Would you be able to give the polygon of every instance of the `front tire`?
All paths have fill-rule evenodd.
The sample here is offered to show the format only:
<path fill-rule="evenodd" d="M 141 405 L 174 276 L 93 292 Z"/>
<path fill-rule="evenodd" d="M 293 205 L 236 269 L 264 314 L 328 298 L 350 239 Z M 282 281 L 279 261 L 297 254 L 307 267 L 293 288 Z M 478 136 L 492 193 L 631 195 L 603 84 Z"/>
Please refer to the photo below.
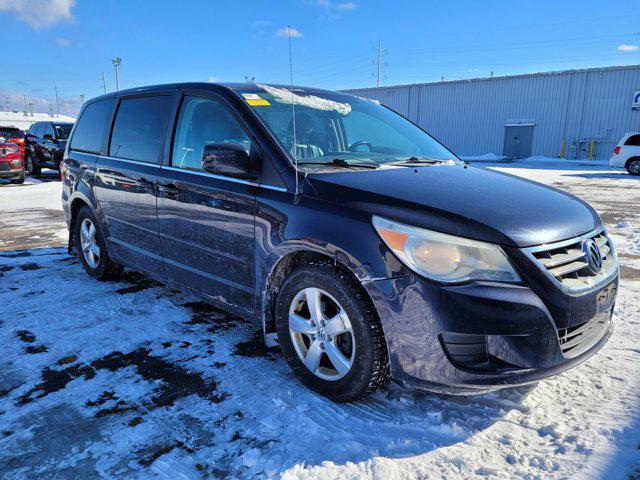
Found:
<path fill-rule="evenodd" d="M 84 269 L 88 274 L 100 280 L 109 280 L 117 278 L 122 273 L 123 267 L 111 261 L 103 234 L 97 221 L 93 213 L 89 207 L 85 206 L 78 211 L 75 227 L 75 234 L 76 248 L 80 259 Z"/>
<path fill-rule="evenodd" d="M 640 158 L 636 157 L 631 159 L 627 162 L 626 167 L 627 170 L 630 175 L 636 175 L 634 176 L 640 175 Z"/>
<path fill-rule="evenodd" d="M 312 390 L 336 402 L 346 402 L 355 400 L 383 386 L 389 380 L 389 367 L 385 340 L 377 314 L 359 283 L 347 273 L 339 270 L 331 262 L 315 261 L 294 271 L 281 287 L 276 303 L 277 332 L 280 345 L 288 365 L 301 382 Z"/>
<path fill-rule="evenodd" d="M 29 175 L 33 177 L 36 176 L 40 176 L 41 172 L 41 168 L 37 161 L 31 153 L 26 153 L 25 165 L 26 169 Z"/>

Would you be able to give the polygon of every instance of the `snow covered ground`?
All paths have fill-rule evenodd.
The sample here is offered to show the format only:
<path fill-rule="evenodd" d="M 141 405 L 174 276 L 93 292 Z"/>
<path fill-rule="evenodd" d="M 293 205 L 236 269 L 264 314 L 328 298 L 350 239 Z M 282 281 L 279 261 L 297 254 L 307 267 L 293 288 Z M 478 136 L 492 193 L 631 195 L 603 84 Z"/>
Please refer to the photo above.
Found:
<path fill-rule="evenodd" d="M 290 478 L 507 478 L 546 479 L 574 478 L 639 479 L 640 467 L 640 179 L 609 169 L 606 164 L 537 159 L 511 163 L 482 159 L 480 164 L 563 188 L 587 200 L 601 213 L 619 251 L 622 277 L 613 336 L 605 348 L 585 364 L 531 388 L 507 390 L 471 398 L 435 395 L 394 386 L 351 405 L 336 405 L 309 392 L 294 379 L 278 352 L 265 350 L 255 326 L 128 271 L 123 281 L 102 283 L 85 276 L 77 259 L 68 257 L 64 248 L 64 227 L 59 204 L 60 182 L 36 182 L 23 186 L 0 185 L 0 473 L 0 478 L 151 478 L 174 479 L 277 477 Z"/>

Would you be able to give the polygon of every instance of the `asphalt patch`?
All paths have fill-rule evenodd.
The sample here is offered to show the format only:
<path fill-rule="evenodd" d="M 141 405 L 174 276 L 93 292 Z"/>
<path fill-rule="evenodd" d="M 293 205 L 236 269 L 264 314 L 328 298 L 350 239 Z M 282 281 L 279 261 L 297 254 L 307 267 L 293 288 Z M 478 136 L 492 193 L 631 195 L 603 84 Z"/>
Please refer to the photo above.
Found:
<path fill-rule="evenodd" d="M 85 365 L 75 365 L 63 370 L 53 370 L 47 367 L 44 368 L 41 375 L 42 382 L 31 389 L 17 400 L 17 405 L 24 405 L 31 402 L 36 398 L 42 398 L 50 394 L 58 391 L 64 389 L 69 382 L 81 376 L 88 380 L 95 377 L 95 371 L 92 367 Z"/>
<path fill-rule="evenodd" d="M 184 442 L 180 441 L 176 441 L 175 443 L 157 447 L 155 447 L 151 454 L 147 454 L 145 458 L 139 460 L 139 463 L 143 466 L 147 467 L 153 464 L 160 457 L 169 453 L 173 450 L 177 448 L 181 449 L 185 451 L 190 454 L 196 451 L 192 448 L 188 447 Z M 139 454 L 143 454 L 145 452 L 139 452 Z"/>
<path fill-rule="evenodd" d="M 37 354 L 41 353 L 48 352 L 48 347 L 45 345 L 40 345 L 36 346 L 29 346 L 25 348 L 26 353 L 31 354 Z"/>
<path fill-rule="evenodd" d="M 239 318 L 227 313 L 205 302 L 199 301 L 195 302 L 190 302 L 180 305 L 183 307 L 189 308 L 193 313 L 191 319 L 185 324 L 190 325 L 196 325 L 201 324 L 208 325 L 207 332 L 214 333 L 221 330 L 228 330 L 237 326 L 236 320 Z"/>
<path fill-rule="evenodd" d="M 135 272 L 129 272 L 126 278 L 122 278 L 124 282 L 130 284 L 131 286 L 118 289 L 114 292 L 121 295 L 136 293 L 148 289 L 156 287 L 161 286 L 161 284 L 139 273 Z"/>
<path fill-rule="evenodd" d="M 198 373 L 190 372 L 181 367 L 168 362 L 162 358 L 151 355 L 148 349 L 141 348 L 129 353 L 114 352 L 98 360 L 92 362 L 91 366 L 97 370 L 104 369 L 115 371 L 132 366 L 136 367 L 137 373 L 146 380 L 154 383 L 159 380 L 163 383 L 157 388 L 156 394 L 151 400 L 155 407 L 172 406 L 176 400 L 195 394 L 214 403 L 220 403 L 226 395 L 216 393 L 217 385 L 215 381 L 206 382 Z"/>
<path fill-rule="evenodd" d="M 14 258 L 27 257 L 33 255 L 28 251 L 19 251 L 21 252 L 11 253 L 4 253 L 0 254 L 0 258 Z"/>
<path fill-rule="evenodd" d="M 233 355 L 243 356 L 252 358 L 257 357 L 264 357 L 270 360 L 275 360 L 278 358 L 277 349 L 273 348 L 267 348 L 263 339 L 262 332 L 258 329 L 250 340 L 236 344 Z"/>
<path fill-rule="evenodd" d="M 36 263 L 30 262 L 20 265 L 19 264 L 19 268 L 24 271 L 30 271 L 39 269 L 44 268 L 39 265 Z"/>
<path fill-rule="evenodd" d="M 20 340 L 27 343 L 31 343 L 35 342 L 36 338 L 34 334 L 27 330 L 21 330 L 15 333 L 17 334 L 17 335 Z"/>

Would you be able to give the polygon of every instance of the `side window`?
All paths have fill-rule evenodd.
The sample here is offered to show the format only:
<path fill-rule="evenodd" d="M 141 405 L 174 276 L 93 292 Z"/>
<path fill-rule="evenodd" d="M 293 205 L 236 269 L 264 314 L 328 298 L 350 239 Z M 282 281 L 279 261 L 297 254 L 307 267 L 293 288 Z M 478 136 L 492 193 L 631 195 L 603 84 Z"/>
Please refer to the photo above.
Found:
<path fill-rule="evenodd" d="M 155 96 L 153 97 L 142 97 L 122 100 L 118 109 L 110 141 L 109 154 L 114 157 L 151 163 L 160 163 L 159 155 L 164 141 L 164 134 L 171 105 L 171 96 Z"/>
<path fill-rule="evenodd" d="M 55 136 L 54 130 L 52 125 L 48 124 L 44 124 L 43 127 L 44 127 L 40 135 L 43 139 L 45 135 L 50 135 L 52 139 L 56 137 Z"/>
<path fill-rule="evenodd" d="M 33 135 L 35 137 L 40 137 L 41 129 L 42 125 L 40 124 L 33 124 L 31 128 L 31 135 Z"/>
<path fill-rule="evenodd" d="M 101 149 L 102 139 L 111 109 L 113 104 L 113 100 L 109 99 L 89 104 L 83 112 L 75 128 L 70 145 L 70 149 L 91 153 L 99 154 Z"/>
<path fill-rule="evenodd" d="M 232 142 L 242 144 L 249 153 L 251 146 L 250 139 L 236 119 L 223 104 L 217 101 L 200 97 L 186 96 L 182 105 L 176 130 L 173 145 L 171 165 L 175 167 L 194 170 L 202 170 L 201 161 L 204 147 L 208 143 L 217 143 Z"/>
<path fill-rule="evenodd" d="M 625 143 L 626 146 L 640 146 L 640 135 L 634 135 L 630 137 L 629 137 Z"/>

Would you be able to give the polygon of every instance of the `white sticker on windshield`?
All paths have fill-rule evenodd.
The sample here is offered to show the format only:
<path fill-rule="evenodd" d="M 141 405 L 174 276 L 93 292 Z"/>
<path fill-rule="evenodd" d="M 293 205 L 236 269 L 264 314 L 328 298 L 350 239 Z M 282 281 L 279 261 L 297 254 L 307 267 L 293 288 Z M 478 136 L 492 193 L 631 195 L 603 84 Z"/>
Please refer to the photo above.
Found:
<path fill-rule="evenodd" d="M 332 110 L 344 115 L 351 113 L 351 105 L 347 103 L 342 103 L 312 95 L 299 95 L 286 88 L 279 88 L 266 85 L 256 84 L 261 88 L 274 97 L 274 100 L 279 103 L 299 105 L 320 110 Z"/>

